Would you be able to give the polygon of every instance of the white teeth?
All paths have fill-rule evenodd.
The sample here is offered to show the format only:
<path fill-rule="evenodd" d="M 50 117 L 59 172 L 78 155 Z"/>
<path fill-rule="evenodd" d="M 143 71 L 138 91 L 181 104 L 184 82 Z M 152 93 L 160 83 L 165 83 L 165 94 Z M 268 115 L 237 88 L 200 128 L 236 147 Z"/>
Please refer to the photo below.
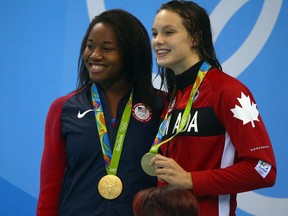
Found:
<path fill-rule="evenodd" d="M 166 50 L 159 50 L 158 49 L 157 54 L 159 54 L 159 55 L 168 53 L 168 51 Z"/>
<path fill-rule="evenodd" d="M 99 70 L 103 69 L 103 66 L 101 65 L 96 65 L 92 64 L 91 67 L 92 69 Z"/>

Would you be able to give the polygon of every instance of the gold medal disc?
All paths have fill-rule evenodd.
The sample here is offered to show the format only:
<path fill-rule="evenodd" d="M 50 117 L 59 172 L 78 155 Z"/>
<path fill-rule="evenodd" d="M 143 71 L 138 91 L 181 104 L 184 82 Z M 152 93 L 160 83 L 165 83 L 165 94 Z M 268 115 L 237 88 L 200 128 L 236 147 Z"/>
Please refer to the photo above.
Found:
<path fill-rule="evenodd" d="M 98 190 L 101 196 L 106 199 L 111 200 L 116 198 L 121 194 L 123 187 L 121 180 L 117 176 L 113 175 L 107 175 L 103 177 L 102 177 L 98 184 Z"/>
<path fill-rule="evenodd" d="M 142 157 L 141 162 L 142 169 L 143 169 L 145 173 L 151 176 L 155 176 L 157 175 L 156 173 L 156 169 L 154 164 L 150 166 L 149 164 L 151 159 L 156 155 L 153 153 L 147 152 L 149 153 L 147 153 Z"/>

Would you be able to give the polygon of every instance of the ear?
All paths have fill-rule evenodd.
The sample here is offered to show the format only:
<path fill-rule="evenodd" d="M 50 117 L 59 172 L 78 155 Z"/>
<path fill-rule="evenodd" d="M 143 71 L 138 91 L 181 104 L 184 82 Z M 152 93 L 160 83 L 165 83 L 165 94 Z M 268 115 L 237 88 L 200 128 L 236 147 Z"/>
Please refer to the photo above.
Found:
<path fill-rule="evenodd" d="M 199 44 L 199 39 L 195 37 L 196 38 L 192 38 L 191 36 L 191 48 L 194 48 L 198 46 Z"/>
<path fill-rule="evenodd" d="M 191 47 L 194 48 L 198 47 L 202 39 L 202 33 L 199 29 L 199 31 L 194 32 L 192 36 L 191 34 Z"/>

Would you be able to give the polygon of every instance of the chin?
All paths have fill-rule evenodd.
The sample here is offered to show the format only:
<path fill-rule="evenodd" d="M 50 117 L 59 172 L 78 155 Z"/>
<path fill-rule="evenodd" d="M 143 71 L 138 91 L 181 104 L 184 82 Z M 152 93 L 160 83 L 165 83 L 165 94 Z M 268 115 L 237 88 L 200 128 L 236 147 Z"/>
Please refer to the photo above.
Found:
<path fill-rule="evenodd" d="M 163 60 L 158 60 L 157 58 L 157 64 L 162 67 L 168 67 L 169 63 L 167 61 Z"/>

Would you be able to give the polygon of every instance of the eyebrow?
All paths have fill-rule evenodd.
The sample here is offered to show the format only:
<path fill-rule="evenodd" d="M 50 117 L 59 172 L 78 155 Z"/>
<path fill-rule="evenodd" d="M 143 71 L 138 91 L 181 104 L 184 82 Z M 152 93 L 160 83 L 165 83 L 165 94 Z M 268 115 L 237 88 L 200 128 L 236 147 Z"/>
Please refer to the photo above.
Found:
<path fill-rule="evenodd" d="M 162 29 L 169 28 L 175 28 L 175 26 L 173 25 L 168 24 L 170 25 L 166 25 L 162 27 Z M 153 26 L 152 29 L 152 30 L 156 30 Z"/>
<path fill-rule="evenodd" d="M 108 41 L 103 41 L 104 44 L 111 44 L 116 43 L 112 40 Z M 95 42 L 93 40 L 88 38 L 87 42 Z"/>

